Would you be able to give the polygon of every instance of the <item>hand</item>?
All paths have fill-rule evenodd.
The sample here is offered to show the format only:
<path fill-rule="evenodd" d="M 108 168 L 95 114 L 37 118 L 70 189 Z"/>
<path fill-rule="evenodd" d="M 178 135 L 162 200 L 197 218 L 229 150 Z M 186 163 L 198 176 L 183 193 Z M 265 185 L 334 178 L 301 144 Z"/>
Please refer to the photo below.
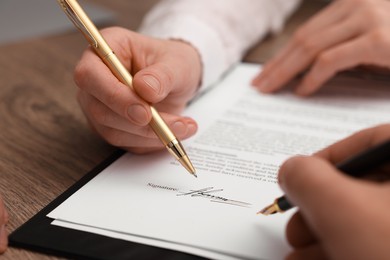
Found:
<path fill-rule="evenodd" d="M 297 31 L 290 42 L 281 51 L 276 57 L 266 64 L 262 72 L 253 80 L 252 84 L 261 91 L 265 93 L 275 92 L 303 72 L 308 71 L 296 88 L 296 93 L 303 96 L 310 95 L 319 89 L 324 83 L 338 72 L 360 65 L 372 65 L 390 69 L 390 2 L 386 0 L 340 0 L 335 1 L 317 15 L 312 18 Z"/>
<path fill-rule="evenodd" d="M 7 222 L 8 224 L 9 217 L 4 204 L 0 196 L 0 254 L 5 252 L 6 248 L 7 250 L 8 243 L 7 232 L 6 227 Z"/>
<path fill-rule="evenodd" d="M 390 139 L 390 124 L 389 124 L 362 131 L 323 150 L 311 157 L 297 157 L 287 160 L 282 166 L 279 173 L 279 181 L 282 188 L 293 204 L 299 207 L 299 211 L 291 218 L 287 228 L 287 238 L 294 250 L 287 258 L 288 260 L 306 259 L 390 259 L 389 245 L 390 241 L 390 183 L 380 183 L 352 178 L 340 172 L 335 168 L 335 164 L 370 147 Z M 375 172 L 390 176 L 390 166 Z"/>
<path fill-rule="evenodd" d="M 185 139 L 193 135 L 197 129 L 197 123 L 192 119 L 178 116 L 191 98 L 195 95 L 201 79 L 201 62 L 197 51 L 189 44 L 179 41 L 161 40 L 147 37 L 122 28 L 109 28 L 101 32 L 118 57 L 134 77 L 133 84 L 135 92 L 117 80 L 108 68 L 91 49 L 85 51 L 75 71 L 75 82 L 79 86 L 78 101 L 92 128 L 110 144 L 121 147 L 132 152 L 143 153 L 163 148 L 162 144 L 148 124 L 151 119 L 151 112 L 147 103 L 155 104 L 155 106 L 168 125 L 179 139 Z"/>

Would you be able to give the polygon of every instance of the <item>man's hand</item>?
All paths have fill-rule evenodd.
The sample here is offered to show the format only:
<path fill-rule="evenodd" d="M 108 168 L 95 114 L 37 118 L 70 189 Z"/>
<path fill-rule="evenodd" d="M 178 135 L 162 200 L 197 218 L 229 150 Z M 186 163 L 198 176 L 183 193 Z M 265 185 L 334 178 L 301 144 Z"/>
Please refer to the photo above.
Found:
<path fill-rule="evenodd" d="M 179 139 L 185 139 L 193 135 L 197 129 L 197 124 L 193 119 L 182 117 L 178 115 L 185 107 L 189 100 L 194 96 L 201 82 L 201 62 L 197 51 L 190 45 L 180 41 L 160 40 L 144 36 L 122 28 L 109 28 L 101 32 L 118 57 L 134 77 L 133 82 L 134 91 L 119 81 L 97 55 L 90 48 L 84 53 L 75 71 L 75 80 L 80 89 L 78 95 L 78 99 L 82 109 L 93 129 L 109 143 L 134 152 L 142 153 L 163 148 L 162 144 L 148 124 L 152 118 L 148 103 L 155 105 L 168 125 Z"/>

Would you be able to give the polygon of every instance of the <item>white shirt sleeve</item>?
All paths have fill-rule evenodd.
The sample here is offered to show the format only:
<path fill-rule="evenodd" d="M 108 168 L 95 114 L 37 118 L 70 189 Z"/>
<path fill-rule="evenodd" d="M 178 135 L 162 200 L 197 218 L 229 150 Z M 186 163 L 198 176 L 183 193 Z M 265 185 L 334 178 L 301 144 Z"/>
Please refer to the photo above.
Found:
<path fill-rule="evenodd" d="M 187 42 L 196 48 L 200 55 L 203 66 L 202 86 L 207 87 L 216 81 L 232 65 L 242 59 L 247 50 L 270 32 L 276 32 L 281 29 L 287 16 L 291 14 L 301 0 L 161 0 L 146 16 L 139 30 L 143 34 L 165 39 L 179 39 Z"/>

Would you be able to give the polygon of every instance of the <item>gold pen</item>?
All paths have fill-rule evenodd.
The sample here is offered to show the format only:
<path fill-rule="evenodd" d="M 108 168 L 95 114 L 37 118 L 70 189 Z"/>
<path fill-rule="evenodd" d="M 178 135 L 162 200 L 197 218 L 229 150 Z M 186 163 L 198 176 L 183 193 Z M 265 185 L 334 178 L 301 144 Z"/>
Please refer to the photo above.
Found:
<path fill-rule="evenodd" d="M 82 33 L 98 55 L 109 68 L 116 77 L 124 84 L 133 89 L 132 84 L 132 77 L 129 72 L 120 61 L 105 40 L 96 27 L 83 10 L 76 0 L 58 0 L 58 1 L 62 8 L 69 18 Z M 195 170 L 182 145 L 172 132 L 154 107 L 150 106 L 152 115 L 152 119 L 149 124 L 162 142 L 168 150 L 182 165 L 189 173 L 197 177 Z"/>

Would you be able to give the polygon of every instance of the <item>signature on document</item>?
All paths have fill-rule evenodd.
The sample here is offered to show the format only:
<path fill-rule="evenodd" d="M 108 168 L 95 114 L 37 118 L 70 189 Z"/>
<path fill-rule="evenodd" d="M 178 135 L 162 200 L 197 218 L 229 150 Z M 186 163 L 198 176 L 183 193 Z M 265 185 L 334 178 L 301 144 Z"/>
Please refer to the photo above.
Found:
<path fill-rule="evenodd" d="M 223 191 L 223 189 L 217 189 L 213 187 L 209 187 L 201 189 L 196 190 L 184 191 L 180 191 L 179 189 L 170 187 L 164 185 L 160 185 L 151 183 L 148 183 L 147 186 L 154 188 L 167 190 L 170 191 L 174 191 L 179 192 L 175 195 L 179 196 L 198 197 L 199 197 L 207 199 L 211 202 L 213 202 L 227 204 L 235 206 L 245 207 L 250 208 L 251 204 L 246 202 L 235 200 L 233 200 L 217 194 Z"/>

